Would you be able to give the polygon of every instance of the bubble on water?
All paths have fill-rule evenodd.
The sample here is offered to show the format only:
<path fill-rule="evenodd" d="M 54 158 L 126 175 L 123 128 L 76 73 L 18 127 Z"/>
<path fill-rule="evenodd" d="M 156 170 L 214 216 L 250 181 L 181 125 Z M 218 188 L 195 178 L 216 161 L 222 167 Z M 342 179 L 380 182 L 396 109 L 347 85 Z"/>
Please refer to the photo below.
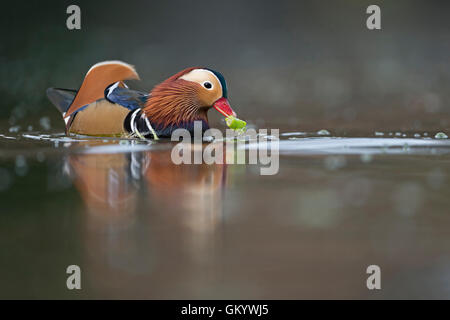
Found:
<path fill-rule="evenodd" d="M 12 177 L 10 173 L 7 169 L 1 168 L 0 169 L 0 192 L 7 190 L 10 186 L 12 182 Z"/>
<path fill-rule="evenodd" d="M 28 170 L 28 166 L 26 160 L 26 158 L 22 155 L 18 155 L 15 160 L 15 170 L 16 174 L 20 176 L 24 176 L 27 174 Z"/>
<path fill-rule="evenodd" d="M 320 130 L 317 132 L 317 134 L 322 136 L 329 135 L 330 135 L 330 132 L 328 130 L 324 129 Z"/>
<path fill-rule="evenodd" d="M 341 168 L 345 166 L 346 164 L 346 160 L 344 156 L 329 156 L 325 158 L 324 163 L 325 167 L 330 170 L 336 170 Z"/>
<path fill-rule="evenodd" d="M 368 153 L 365 153 L 360 155 L 360 158 L 363 163 L 368 163 L 372 161 L 373 157 L 372 155 Z"/>
<path fill-rule="evenodd" d="M 437 134 L 436 132 L 435 139 L 446 139 L 449 137 L 443 132 L 438 132 Z"/>
<path fill-rule="evenodd" d="M 203 139 L 203 141 L 208 142 L 210 142 L 214 141 L 214 137 L 212 136 L 204 136 Z"/>
<path fill-rule="evenodd" d="M 384 136 L 384 133 L 382 132 L 377 132 L 376 130 L 375 135 L 376 136 Z"/>
<path fill-rule="evenodd" d="M 419 138 L 422 136 L 418 133 L 415 133 L 414 136 L 415 138 Z"/>
<path fill-rule="evenodd" d="M 446 175 L 444 171 L 440 168 L 434 168 L 428 173 L 426 177 L 428 185 L 434 189 L 438 189 L 442 187 L 445 182 L 446 178 Z"/>
<path fill-rule="evenodd" d="M 421 186 L 417 183 L 411 182 L 401 183 L 393 193 L 393 199 L 396 212 L 403 216 L 409 217 L 415 215 L 422 205 L 423 203 L 423 190 Z"/>
<path fill-rule="evenodd" d="M 14 133 L 20 132 L 19 131 L 21 127 L 17 125 L 15 126 L 13 126 L 9 128 L 9 132 Z"/>
<path fill-rule="evenodd" d="M 41 118 L 40 118 L 39 122 L 41 127 L 45 130 L 50 130 L 51 128 L 50 118 L 46 116 Z"/>

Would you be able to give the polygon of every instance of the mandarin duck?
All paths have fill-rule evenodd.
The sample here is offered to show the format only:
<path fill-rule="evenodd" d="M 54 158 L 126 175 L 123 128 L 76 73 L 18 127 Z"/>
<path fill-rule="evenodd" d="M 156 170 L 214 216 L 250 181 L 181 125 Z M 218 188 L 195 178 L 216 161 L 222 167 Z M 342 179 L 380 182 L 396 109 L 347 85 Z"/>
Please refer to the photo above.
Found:
<path fill-rule="evenodd" d="M 132 90 L 125 84 L 124 80 L 140 80 L 134 67 L 121 61 L 105 61 L 93 65 L 87 73 L 78 91 L 69 89 L 51 88 L 47 89 L 47 95 L 50 100 L 61 112 L 66 125 L 66 134 L 76 134 L 96 136 L 107 136 L 136 137 L 156 140 L 160 138 L 169 137 L 174 130 L 180 128 L 187 129 L 192 135 L 194 128 L 194 121 L 202 121 L 202 132 L 209 129 L 207 111 L 212 107 L 226 117 L 227 123 L 236 116 L 227 99 L 227 85 L 222 74 L 209 68 L 195 67 L 188 68 L 175 74 L 156 86 L 148 93 Z"/>

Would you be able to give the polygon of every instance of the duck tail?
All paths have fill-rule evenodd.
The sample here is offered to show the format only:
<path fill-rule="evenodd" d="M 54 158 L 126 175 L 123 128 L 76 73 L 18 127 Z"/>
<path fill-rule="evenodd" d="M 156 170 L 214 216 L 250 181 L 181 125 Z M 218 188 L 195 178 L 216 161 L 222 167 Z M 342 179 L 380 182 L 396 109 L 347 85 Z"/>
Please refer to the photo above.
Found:
<path fill-rule="evenodd" d="M 57 108 L 63 115 L 65 114 L 72 103 L 77 93 L 77 90 L 70 89 L 56 88 L 48 88 L 46 92 L 48 98 Z"/>
<path fill-rule="evenodd" d="M 64 118 L 67 119 L 76 111 L 84 106 L 104 97 L 105 95 L 105 89 L 112 84 L 118 82 L 120 86 L 124 86 L 123 81 L 126 80 L 139 79 L 139 76 L 132 65 L 119 61 L 103 61 L 92 66 L 87 73 L 80 88 L 71 101 L 70 104 L 67 104 L 69 92 L 71 90 L 49 88 L 47 91 L 49 98 L 57 107 L 62 113 Z M 57 100 L 58 104 L 56 104 L 54 96 L 58 96 Z"/>

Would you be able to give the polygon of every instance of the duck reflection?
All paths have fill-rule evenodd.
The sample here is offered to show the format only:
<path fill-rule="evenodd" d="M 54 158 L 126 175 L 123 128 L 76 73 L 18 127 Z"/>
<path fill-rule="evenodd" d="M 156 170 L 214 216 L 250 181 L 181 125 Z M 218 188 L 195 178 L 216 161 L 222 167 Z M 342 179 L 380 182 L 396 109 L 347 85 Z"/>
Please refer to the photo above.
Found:
<path fill-rule="evenodd" d="M 212 164 L 184 165 L 175 165 L 171 160 L 171 150 L 148 150 L 139 152 L 119 153 L 76 153 L 68 155 L 66 162 L 66 168 L 84 204 L 81 208 L 83 248 L 85 255 L 84 267 L 89 270 L 88 280 L 104 296 L 108 296 L 117 290 L 109 290 L 112 286 L 121 288 L 120 297 L 158 297 L 174 293 L 155 292 L 145 286 L 149 283 L 155 284 L 164 279 L 171 279 L 175 281 L 185 281 L 176 264 L 181 263 L 198 267 L 214 255 L 217 240 L 216 231 L 222 219 L 222 192 L 226 183 L 227 170 L 225 165 Z M 85 150 L 96 150 L 91 141 Z M 205 277 L 204 272 L 198 276 Z"/>
<path fill-rule="evenodd" d="M 157 150 L 153 151 L 122 153 L 78 153 L 69 155 L 66 165 L 76 187 L 80 194 L 89 214 L 90 218 L 106 222 L 110 224 L 132 222 L 136 215 L 145 207 L 145 203 L 139 203 L 150 199 L 149 207 L 158 207 L 155 213 L 150 210 L 150 214 L 158 214 L 162 211 L 170 215 L 177 214 L 171 217 L 194 231 L 208 232 L 214 229 L 221 214 L 221 191 L 226 183 L 226 165 L 188 164 L 175 165 L 171 160 L 171 150 Z M 147 198 L 139 193 L 147 188 Z M 94 147 L 91 142 L 90 147 Z"/>
<path fill-rule="evenodd" d="M 144 173 L 148 186 L 149 197 L 161 208 L 165 208 L 166 216 L 172 216 L 169 218 L 177 220 L 192 231 L 201 232 L 210 232 L 214 230 L 221 216 L 222 203 L 222 188 L 226 183 L 226 165 L 187 164 L 177 165 L 173 164 L 171 160 L 169 151 L 146 153 L 150 163 Z"/>
<path fill-rule="evenodd" d="M 96 219 L 122 222 L 125 220 L 130 219 L 136 207 L 138 186 L 135 180 L 136 174 L 133 175 L 133 163 L 136 167 L 136 161 L 133 154 L 73 154 L 69 156 L 68 162 L 69 170 L 75 185 L 81 196 L 90 216 Z"/>

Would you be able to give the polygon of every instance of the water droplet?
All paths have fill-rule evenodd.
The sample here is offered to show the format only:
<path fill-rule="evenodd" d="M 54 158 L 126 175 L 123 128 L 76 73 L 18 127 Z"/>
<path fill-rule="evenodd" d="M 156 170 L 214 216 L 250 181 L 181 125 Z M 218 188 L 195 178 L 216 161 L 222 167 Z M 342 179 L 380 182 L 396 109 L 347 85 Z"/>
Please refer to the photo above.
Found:
<path fill-rule="evenodd" d="M 419 138 L 422 136 L 418 133 L 415 133 L 414 136 L 415 138 Z"/>
<path fill-rule="evenodd" d="M 19 126 L 13 126 L 9 128 L 9 132 L 14 133 L 18 132 L 19 131 L 21 127 Z"/>
<path fill-rule="evenodd" d="M 375 136 L 384 136 L 384 133 L 382 132 L 375 132 Z"/>
<path fill-rule="evenodd" d="M 210 142 L 214 141 L 214 137 L 212 136 L 204 136 L 203 139 L 203 141 L 208 142 Z"/>
<path fill-rule="evenodd" d="M 319 135 L 325 136 L 326 135 L 330 135 L 330 132 L 328 130 L 324 129 L 320 130 L 316 133 Z"/>
<path fill-rule="evenodd" d="M 448 137 L 445 133 L 441 132 L 438 132 L 437 134 L 436 132 L 435 139 L 447 139 Z"/>

